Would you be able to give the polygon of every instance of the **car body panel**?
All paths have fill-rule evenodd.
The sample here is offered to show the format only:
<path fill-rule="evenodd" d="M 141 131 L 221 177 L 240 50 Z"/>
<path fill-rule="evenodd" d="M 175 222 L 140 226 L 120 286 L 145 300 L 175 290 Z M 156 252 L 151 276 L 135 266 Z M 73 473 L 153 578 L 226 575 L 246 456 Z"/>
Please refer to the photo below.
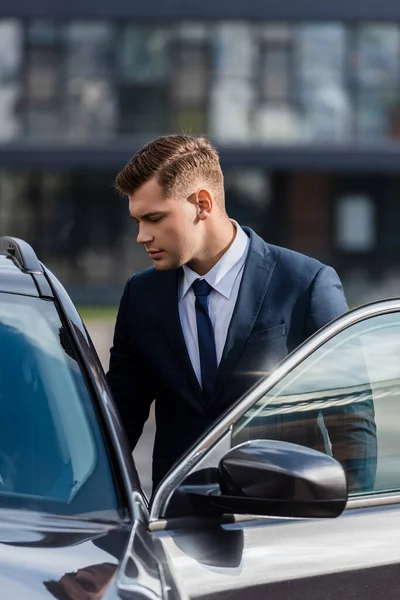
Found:
<path fill-rule="evenodd" d="M 56 598 L 80 599 L 84 600 L 106 598 L 110 600 L 120 597 L 120 592 L 129 598 L 182 600 L 185 596 L 180 594 L 173 578 L 170 573 L 161 544 L 138 519 L 132 528 L 132 522 L 115 520 L 104 521 L 57 516 L 34 512 L 2 509 L 0 515 L 0 587 L 2 600 L 12 600 L 27 598 L 34 600 Z"/>
<path fill-rule="evenodd" d="M 122 558 L 130 535 L 130 526 L 126 523 L 102 523 L 88 520 L 84 521 L 72 518 L 58 517 L 26 511 L 0 510 L 0 582 L 1 596 L 3 600 L 54 598 L 49 588 L 59 593 L 70 594 L 71 598 L 78 597 L 78 593 L 83 593 L 85 589 L 81 584 L 106 591 L 115 576 L 119 562 Z"/>
<path fill-rule="evenodd" d="M 398 533 L 400 529 L 400 505 L 384 507 L 347 509 L 340 518 L 315 520 L 262 518 L 219 526 L 177 528 L 157 533 L 170 560 L 175 574 L 190 597 L 213 599 L 221 596 L 234 600 L 246 598 L 296 599 L 301 597 L 326 599 L 331 597 L 373 599 L 381 597 L 377 592 L 383 593 L 380 568 L 398 564 L 400 560 L 400 545 Z M 396 584 L 392 589 L 385 588 L 382 597 L 395 600 L 400 596 L 400 582 L 398 578 Z M 339 589 L 336 577 L 341 575 L 346 587 Z M 360 573 L 367 571 L 369 576 L 360 580 Z M 299 593 L 298 582 L 302 587 L 304 595 Z"/>

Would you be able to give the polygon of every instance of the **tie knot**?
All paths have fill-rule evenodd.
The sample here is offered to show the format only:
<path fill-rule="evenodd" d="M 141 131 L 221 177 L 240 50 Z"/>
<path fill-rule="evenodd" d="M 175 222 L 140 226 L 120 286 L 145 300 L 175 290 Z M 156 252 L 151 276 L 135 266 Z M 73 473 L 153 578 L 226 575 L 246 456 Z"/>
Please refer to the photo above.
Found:
<path fill-rule="evenodd" d="M 198 279 L 193 282 L 192 286 L 194 293 L 196 297 L 201 296 L 208 296 L 212 289 L 212 286 L 204 279 Z"/>

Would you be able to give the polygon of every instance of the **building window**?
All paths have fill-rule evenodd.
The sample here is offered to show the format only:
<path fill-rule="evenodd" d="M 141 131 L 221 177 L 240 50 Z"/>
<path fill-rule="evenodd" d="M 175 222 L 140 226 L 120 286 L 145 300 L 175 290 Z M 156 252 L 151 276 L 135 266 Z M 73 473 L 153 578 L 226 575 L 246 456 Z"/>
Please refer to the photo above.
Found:
<path fill-rule="evenodd" d="M 169 50 L 170 30 L 166 27 L 149 27 L 137 25 L 128 25 L 121 31 L 121 40 L 118 56 L 118 81 L 119 115 L 118 131 L 121 135 L 138 134 L 150 134 L 154 135 L 165 133 L 168 129 L 169 108 L 168 103 Z"/>
<path fill-rule="evenodd" d="M 255 75 L 255 60 L 257 44 L 254 34 L 254 27 L 251 23 L 241 22 L 225 22 L 217 24 L 212 32 L 212 62 L 209 122 L 209 131 L 221 143 L 249 143 L 253 135 L 253 115 L 256 98 L 254 85 Z"/>
<path fill-rule="evenodd" d="M 261 83 L 260 87 L 261 97 L 267 101 L 286 102 L 290 99 L 291 76 L 290 67 L 290 53 L 287 48 L 271 48 L 263 46 L 260 58 L 261 66 Z"/>
<path fill-rule="evenodd" d="M 116 97 L 114 86 L 114 78 L 115 64 L 114 51 L 116 40 L 116 32 L 113 25 L 103 22 L 73 22 L 66 28 L 66 72 L 68 135 L 74 140 L 86 140 L 107 139 L 115 134 L 117 116 Z"/>
<path fill-rule="evenodd" d="M 348 195 L 340 198 L 337 204 L 336 211 L 336 245 L 342 252 L 365 253 L 372 251 L 375 245 L 375 207 L 371 198 L 364 195 Z"/>
<path fill-rule="evenodd" d="M 258 31 L 257 57 L 258 73 L 255 82 L 255 86 L 258 100 L 254 111 L 253 136 L 257 142 L 286 142 L 295 140 L 301 137 L 299 126 L 298 110 L 294 101 L 293 86 L 293 27 L 283 23 L 261 25 Z"/>
<path fill-rule="evenodd" d="M 362 25 L 355 30 L 353 49 L 351 57 L 350 74 L 355 95 L 356 117 L 356 129 L 357 137 L 362 140 L 373 140 L 399 136 L 398 120 L 400 107 L 399 95 L 400 43 L 398 26 L 392 25 L 374 25 Z"/>
<path fill-rule="evenodd" d="M 26 134 L 31 137 L 54 139 L 61 137 L 64 131 L 65 117 L 63 110 L 64 96 L 64 73 L 62 28 L 51 21 L 31 21 L 27 26 L 24 65 L 23 95 L 21 104 Z"/>
<path fill-rule="evenodd" d="M 22 27 L 17 21 L 11 20 L 0 20 L 0 142 L 5 142 L 13 139 L 17 137 L 21 130 L 19 116 L 17 112 L 20 92 L 20 73 L 22 58 Z"/>
<path fill-rule="evenodd" d="M 303 123 L 304 137 L 310 141 L 322 141 L 343 142 L 351 138 L 352 126 L 352 117 L 351 102 L 346 85 L 346 67 L 347 33 L 345 25 L 336 23 L 323 23 L 319 24 L 306 24 L 297 26 L 296 55 L 297 59 L 296 68 L 296 89 L 302 115 Z"/>
<path fill-rule="evenodd" d="M 262 101 L 267 101 L 288 103 L 292 98 L 292 70 L 293 38 L 293 29 L 287 25 L 283 24 L 276 24 L 263 26 L 260 32 L 259 47 L 260 94 Z"/>
<path fill-rule="evenodd" d="M 210 45 L 206 27 L 201 24 L 184 23 L 177 30 L 171 45 L 171 74 L 170 95 L 173 118 L 172 127 L 173 131 L 195 134 L 205 134 L 207 130 L 207 108 L 210 67 Z"/>
<path fill-rule="evenodd" d="M 58 51 L 53 48 L 45 48 L 31 47 L 27 54 L 27 67 L 25 84 L 26 88 L 25 92 L 30 105 L 38 107 L 58 101 L 62 82 L 61 78 L 62 66 L 62 57 Z"/>
<path fill-rule="evenodd" d="M 170 34 L 168 27 L 154 27 L 135 25 L 128 25 L 121 31 L 121 39 L 119 51 L 119 65 L 121 80 L 125 83 L 154 82 L 163 82 L 167 79 L 169 63 L 168 56 L 168 45 Z"/>

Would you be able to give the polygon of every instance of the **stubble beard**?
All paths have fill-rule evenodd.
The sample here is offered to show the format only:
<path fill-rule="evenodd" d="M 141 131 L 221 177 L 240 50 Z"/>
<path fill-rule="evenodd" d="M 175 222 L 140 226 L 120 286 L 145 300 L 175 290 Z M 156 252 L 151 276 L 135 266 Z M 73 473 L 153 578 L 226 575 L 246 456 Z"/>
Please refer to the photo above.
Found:
<path fill-rule="evenodd" d="M 184 264 L 183 261 L 177 260 L 171 261 L 173 260 L 163 260 L 161 261 L 154 261 L 154 266 L 155 270 L 160 271 L 170 271 L 175 270 L 179 268 Z"/>
<path fill-rule="evenodd" d="M 189 262 L 190 262 L 192 253 L 189 245 L 182 245 L 178 250 L 177 254 L 173 256 L 167 254 L 166 258 L 160 261 L 154 261 L 154 266 L 156 270 L 161 271 L 169 271 L 178 269 Z"/>

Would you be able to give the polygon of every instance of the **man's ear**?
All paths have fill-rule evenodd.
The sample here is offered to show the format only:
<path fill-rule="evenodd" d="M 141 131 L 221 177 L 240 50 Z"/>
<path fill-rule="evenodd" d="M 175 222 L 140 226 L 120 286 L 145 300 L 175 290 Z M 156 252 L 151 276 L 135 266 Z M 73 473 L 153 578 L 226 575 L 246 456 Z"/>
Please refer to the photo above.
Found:
<path fill-rule="evenodd" d="M 206 189 L 200 189 L 197 193 L 198 216 L 200 220 L 204 220 L 209 217 L 212 211 L 213 207 L 213 199 L 211 193 Z"/>

